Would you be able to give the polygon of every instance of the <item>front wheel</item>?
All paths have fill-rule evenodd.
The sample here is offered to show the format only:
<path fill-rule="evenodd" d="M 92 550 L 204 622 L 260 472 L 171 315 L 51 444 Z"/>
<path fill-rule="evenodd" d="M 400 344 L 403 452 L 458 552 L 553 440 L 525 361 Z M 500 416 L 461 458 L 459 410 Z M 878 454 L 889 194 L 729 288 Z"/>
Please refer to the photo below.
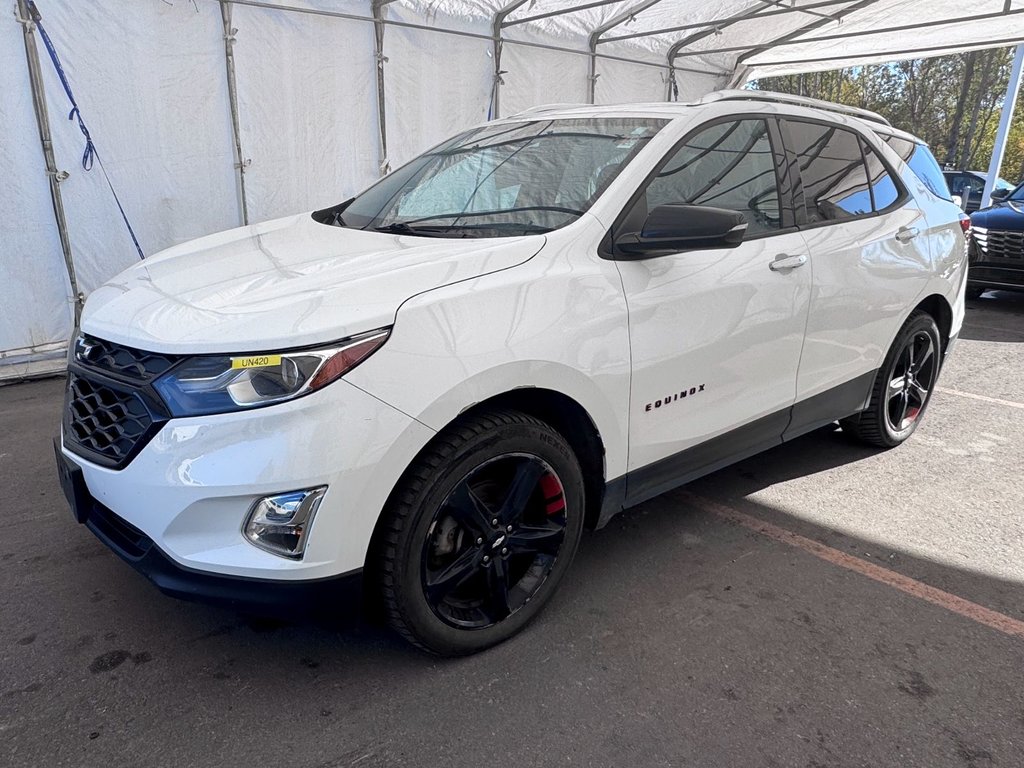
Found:
<path fill-rule="evenodd" d="M 390 623 L 405 638 L 422 649 L 449 656 L 470 654 L 501 642 L 519 631 L 537 614 L 562 579 L 577 548 L 583 527 L 584 495 L 581 470 L 573 452 L 561 435 L 542 421 L 516 411 L 495 411 L 465 418 L 438 436 L 406 473 L 388 504 L 376 554 L 381 594 Z"/>
<path fill-rule="evenodd" d="M 869 407 L 859 415 L 840 421 L 843 430 L 872 445 L 889 448 L 901 444 L 916 430 L 923 416 L 937 381 L 942 358 L 941 339 L 935 320 L 926 312 L 914 311 L 901 329 L 878 372 L 872 391 Z"/>

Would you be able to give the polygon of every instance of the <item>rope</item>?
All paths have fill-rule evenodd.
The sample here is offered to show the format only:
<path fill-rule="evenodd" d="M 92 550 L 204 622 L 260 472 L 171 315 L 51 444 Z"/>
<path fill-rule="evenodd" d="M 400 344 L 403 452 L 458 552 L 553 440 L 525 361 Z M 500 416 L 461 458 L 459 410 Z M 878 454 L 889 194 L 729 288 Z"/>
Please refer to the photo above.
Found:
<path fill-rule="evenodd" d="M 38 30 L 72 108 L 68 115 L 68 120 L 76 120 L 79 128 L 85 139 L 85 145 L 81 162 L 82 168 L 88 173 L 97 162 L 111 192 L 140 259 L 144 260 L 145 256 L 137 237 L 100 157 L 90 133 L 84 121 L 59 57 L 53 44 L 41 21 L 41 15 L 34 0 L 26 0 L 32 20 Z"/>

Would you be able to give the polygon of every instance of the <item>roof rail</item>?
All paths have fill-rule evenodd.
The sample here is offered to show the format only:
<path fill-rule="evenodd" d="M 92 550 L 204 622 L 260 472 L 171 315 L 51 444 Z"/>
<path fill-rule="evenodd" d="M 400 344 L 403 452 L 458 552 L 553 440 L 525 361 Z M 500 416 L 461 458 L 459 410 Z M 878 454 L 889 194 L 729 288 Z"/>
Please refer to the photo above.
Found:
<path fill-rule="evenodd" d="M 888 120 L 877 113 L 868 110 L 834 103 L 812 98 L 769 91 L 729 89 L 711 92 L 700 99 L 695 103 L 703 104 L 724 101 L 756 101 L 787 104 L 808 107 L 847 115 L 887 126 L 891 125 Z"/>
<path fill-rule="evenodd" d="M 517 112 L 509 117 L 517 117 L 534 114 L 538 114 L 546 112 L 557 111 L 568 108 L 592 107 L 593 105 L 578 103 L 550 103 L 552 104 L 536 105 Z"/>

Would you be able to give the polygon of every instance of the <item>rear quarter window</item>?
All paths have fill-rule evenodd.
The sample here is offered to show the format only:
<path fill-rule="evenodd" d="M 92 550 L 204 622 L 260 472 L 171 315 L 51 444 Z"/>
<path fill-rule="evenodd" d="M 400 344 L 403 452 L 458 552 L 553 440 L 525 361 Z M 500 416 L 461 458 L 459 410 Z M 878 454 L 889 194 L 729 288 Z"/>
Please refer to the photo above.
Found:
<path fill-rule="evenodd" d="M 951 200 L 949 189 L 942 171 L 937 161 L 927 146 L 899 137 L 888 135 L 881 135 L 882 139 L 903 159 L 915 174 L 933 194 L 945 200 Z"/>

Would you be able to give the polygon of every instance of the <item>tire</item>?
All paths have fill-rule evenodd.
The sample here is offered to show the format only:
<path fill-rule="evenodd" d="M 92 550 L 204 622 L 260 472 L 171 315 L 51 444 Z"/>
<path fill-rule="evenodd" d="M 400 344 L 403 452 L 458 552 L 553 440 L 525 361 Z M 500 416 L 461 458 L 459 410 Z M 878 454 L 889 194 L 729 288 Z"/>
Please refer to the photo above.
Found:
<path fill-rule="evenodd" d="M 561 581 L 578 547 L 584 519 L 584 484 L 578 460 L 564 438 L 546 423 L 518 411 L 504 410 L 475 414 L 456 422 L 432 442 L 403 475 L 384 512 L 372 555 L 384 609 L 390 625 L 416 647 L 443 656 L 468 655 L 495 645 L 515 635 L 542 609 Z"/>
<path fill-rule="evenodd" d="M 975 300 L 981 297 L 987 289 L 979 286 L 972 286 L 968 285 L 966 289 L 965 295 L 967 299 Z"/>
<path fill-rule="evenodd" d="M 921 311 L 914 311 L 900 330 L 879 371 L 872 389 L 868 408 L 856 416 L 840 421 L 844 431 L 871 445 L 887 448 L 895 447 L 909 438 L 917 428 L 931 399 L 941 366 L 942 342 L 936 323 L 930 315 Z M 912 370 L 912 377 L 907 381 L 907 370 Z"/>

